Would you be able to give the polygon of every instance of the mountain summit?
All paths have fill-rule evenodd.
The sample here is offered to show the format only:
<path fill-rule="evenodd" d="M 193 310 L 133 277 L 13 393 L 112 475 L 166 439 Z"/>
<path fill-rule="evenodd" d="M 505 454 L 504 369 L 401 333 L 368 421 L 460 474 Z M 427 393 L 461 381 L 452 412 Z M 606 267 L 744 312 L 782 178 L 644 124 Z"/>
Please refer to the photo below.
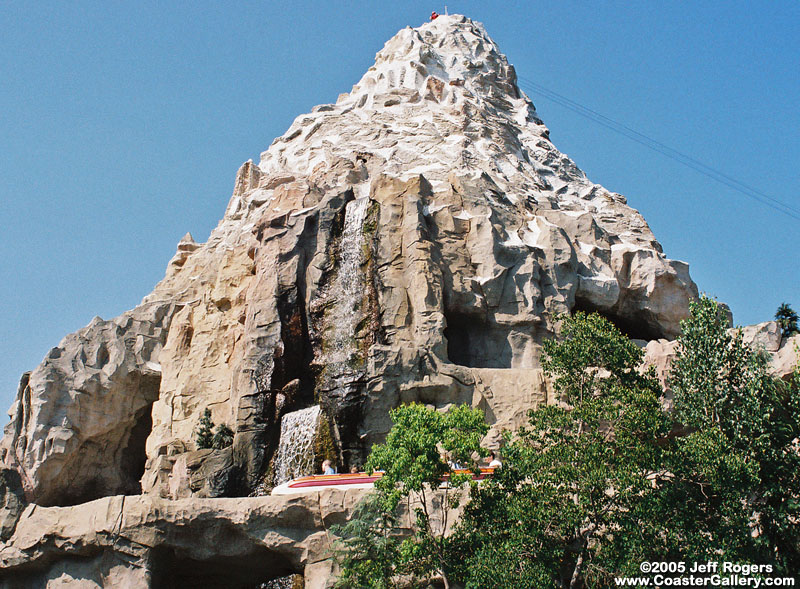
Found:
<path fill-rule="evenodd" d="M 336 104 L 318 106 L 309 114 L 298 117 L 287 132 L 275 141 L 262 156 L 259 168 L 267 174 L 288 171 L 302 175 L 311 174 L 316 167 L 366 150 L 384 161 L 385 172 L 403 179 L 422 173 L 438 189 L 452 170 L 466 169 L 476 173 L 483 171 L 505 183 L 526 182 L 518 189 L 520 194 L 538 184 L 535 164 L 538 142 L 547 136 L 547 130 L 536 116 L 532 103 L 519 91 L 514 70 L 481 25 L 459 15 L 443 16 L 416 29 L 406 28 L 393 37 L 376 56 L 375 63 L 348 94 L 342 94 Z"/>
<path fill-rule="evenodd" d="M 580 310 L 601 312 L 632 337 L 643 340 L 674 337 L 697 291 L 685 263 L 667 259 L 643 218 L 621 196 L 589 181 L 574 163 L 554 147 L 530 100 L 518 89 L 515 71 L 479 23 L 453 14 L 394 35 L 352 91 L 299 117 L 262 155 L 259 163 L 247 162 L 239 169 L 225 216 L 203 245 L 185 235 L 162 280 L 137 308 L 111 320 L 98 319 L 64 338 L 34 371 L 23 374 L 0 451 L 9 479 L 19 481 L 18 505 L 66 506 L 85 515 L 86 502 L 103 499 L 107 515 L 115 510 L 110 495 L 138 495 L 118 508 L 125 523 L 151 521 L 166 532 L 139 535 L 135 545 L 126 544 L 127 573 L 170 570 L 178 587 L 199 571 L 223 576 L 235 568 L 218 541 L 184 554 L 195 513 L 237 533 L 237 545 L 258 555 L 266 549 L 276 570 L 298 572 L 322 556 L 327 540 L 302 544 L 318 532 L 306 526 L 266 547 L 254 520 L 289 530 L 296 523 L 262 510 L 289 507 L 264 494 L 287 478 L 311 472 L 327 458 L 343 469 L 362 464 L 370 448 L 389 432 L 389 409 L 414 400 L 440 408 L 463 402 L 483 409 L 493 426 L 486 443 L 497 444 L 501 430 L 520 427 L 529 408 L 553 400 L 539 363 L 542 341 L 555 336 L 559 315 Z M 85 530 L 90 540 L 57 540 L 59 512 L 39 507 L 35 524 L 40 540 L 18 539 L 41 548 L 15 552 L 8 566 L 25 576 L 66 561 L 69 546 L 99 543 L 112 552 L 119 550 L 114 535 Z M 233 432 L 232 445 L 224 437 L 210 449 L 196 435 L 202 419 L 205 427 L 227 425 Z M 13 530 L 20 512 L 9 508 L 5 528 Z"/>

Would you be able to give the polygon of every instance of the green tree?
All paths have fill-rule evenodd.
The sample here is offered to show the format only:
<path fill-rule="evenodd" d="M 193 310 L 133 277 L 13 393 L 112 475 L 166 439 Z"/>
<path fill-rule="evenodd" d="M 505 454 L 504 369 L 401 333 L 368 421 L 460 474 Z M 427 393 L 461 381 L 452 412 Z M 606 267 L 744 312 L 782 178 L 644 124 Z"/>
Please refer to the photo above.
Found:
<path fill-rule="evenodd" d="M 675 552 L 689 548 L 692 556 L 724 556 L 729 559 L 758 557 L 763 562 L 773 562 L 785 572 L 800 570 L 800 456 L 796 444 L 800 431 L 800 399 L 797 374 L 785 383 L 770 376 L 767 355 L 745 345 L 741 330 L 729 331 L 723 312 L 714 300 L 703 297 L 691 306 L 691 317 L 683 322 L 677 355 L 672 368 L 670 381 L 674 394 L 675 417 L 687 430 L 687 435 L 678 438 L 670 470 L 674 475 L 663 490 L 662 499 L 676 509 L 674 516 L 679 520 L 670 549 Z"/>
<path fill-rule="evenodd" d="M 800 328 L 798 328 L 798 321 L 800 318 L 790 305 L 784 302 L 778 308 L 775 314 L 775 319 L 779 324 L 782 330 L 782 337 L 789 337 L 800 332 Z"/>
<path fill-rule="evenodd" d="M 206 408 L 203 415 L 200 420 L 199 426 L 195 433 L 196 437 L 196 442 L 199 449 L 203 449 L 212 448 L 214 438 L 213 429 L 214 425 L 211 416 L 211 412 L 209 408 Z"/>
<path fill-rule="evenodd" d="M 428 580 L 437 575 L 443 579 L 445 587 L 449 587 L 449 540 L 446 533 L 452 522 L 448 520 L 459 505 L 464 493 L 459 491 L 473 481 L 471 474 L 454 472 L 449 465 L 448 459 L 477 472 L 479 457 L 486 454 L 479 444 L 489 429 L 482 412 L 465 406 L 455 407 L 444 413 L 418 404 L 410 404 L 391 411 L 393 426 L 384 444 L 374 446 L 366 464 L 366 472 L 383 471 L 383 475 L 376 483 L 376 503 L 365 509 L 366 520 L 355 524 L 343 541 L 343 549 L 349 556 L 339 559 L 343 577 L 351 580 L 367 578 L 372 570 L 377 583 L 387 583 L 399 574 L 408 579 Z M 392 534 L 386 531 L 402 499 L 407 499 L 415 517 L 413 533 L 395 545 Z M 384 538 L 376 552 L 370 548 L 377 538 Z M 449 482 L 439 494 L 435 492 L 446 477 Z M 437 517 L 431 512 L 435 505 Z"/>
<path fill-rule="evenodd" d="M 601 316 L 580 313 L 563 318 L 561 333 L 567 339 L 545 342 L 542 365 L 553 380 L 561 405 L 547 405 L 531 412 L 529 423 L 504 450 L 504 464 L 491 482 L 474 489 L 453 542 L 463 555 L 456 577 L 468 587 L 579 587 L 612 585 L 611 574 L 634 573 L 646 550 L 641 530 L 653 516 L 641 507 L 654 491 L 670 424 L 659 403 L 660 388 L 652 372 L 642 374 L 637 370 L 643 355 L 640 349 Z"/>
<path fill-rule="evenodd" d="M 336 546 L 335 555 L 340 567 L 341 572 L 335 587 L 350 588 L 390 589 L 393 585 L 393 579 L 399 573 L 400 553 L 400 540 L 396 531 L 396 519 L 393 512 L 386 510 L 379 494 L 368 494 L 356 507 L 349 521 L 344 525 L 333 526 L 330 532 L 340 539 Z"/>
<path fill-rule="evenodd" d="M 224 424 L 217 425 L 217 427 L 212 439 L 212 447 L 215 449 L 221 449 L 229 446 L 233 444 L 234 433 L 228 425 Z"/>

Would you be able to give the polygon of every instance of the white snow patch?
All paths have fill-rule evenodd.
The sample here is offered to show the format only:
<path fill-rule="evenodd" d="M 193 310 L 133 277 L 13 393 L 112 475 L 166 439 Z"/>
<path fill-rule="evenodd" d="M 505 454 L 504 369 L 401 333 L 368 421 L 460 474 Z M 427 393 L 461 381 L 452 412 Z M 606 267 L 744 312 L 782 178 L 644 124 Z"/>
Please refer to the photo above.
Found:
<path fill-rule="evenodd" d="M 616 277 L 609 274 L 604 273 L 600 273 L 593 275 L 586 275 L 579 273 L 577 274 L 581 279 L 593 282 L 601 283 L 616 282 Z"/>
<path fill-rule="evenodd" d="M 639 251 L 644 249 L 633 244 L 627 243 L 622 243 L 620 244 L 613 244 L 611 247 L 612 254 L 614 253 L 632 251 Z"/>
<path fill-rule="evenodd" d="M 447 207 L 447 204 L 436 204 L 434 200 L 433 202 L 428 205 L 424 205 L 423 210 L 423 215 L 428 216 L 434 213 Z"/>
<path fill-rule="evenodd" d="M 529 230 L 524 230 L 522 234 L 522 240 L 524 244 L 530 247 L 536 247 L 541 245 L 540 240 L 541 235 L 541 231 L 539 227 L 534 223 L 529 223 Z"/>
<path fill-rule="evenodd" d="M 517 232 L 512 232 L 509 237 L 506 241 L 502 242 L 502 245 L 512 247 L 525 245 L 524 242 L 520 238 Z"/>
<path fill-rule="evenodd" d="M 145 367 L 154 372 L 162 373 L 162 368 L 160 363 L 155 362 L 151 361 L 147 361 L 149 362 L 146 362 Z"/>

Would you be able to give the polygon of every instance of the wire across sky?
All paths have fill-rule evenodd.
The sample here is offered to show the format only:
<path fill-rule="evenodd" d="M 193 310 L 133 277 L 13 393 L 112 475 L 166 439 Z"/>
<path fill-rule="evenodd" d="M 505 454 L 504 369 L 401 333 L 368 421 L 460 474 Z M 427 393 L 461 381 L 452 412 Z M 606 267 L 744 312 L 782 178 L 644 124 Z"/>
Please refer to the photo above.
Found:
<path fill-rule="evenodd" d="M 800 220 L 800 210 L 782 201 L 752 187 L 690 156 L 652 138 L 628 126 L 574 101 L 529 79 L 520 76 L 518 80 L 519 86 L 527 93 L 538 96 L 557 104 L 669 158 L 706 176 L 756 201 L 796 220 Z"/>

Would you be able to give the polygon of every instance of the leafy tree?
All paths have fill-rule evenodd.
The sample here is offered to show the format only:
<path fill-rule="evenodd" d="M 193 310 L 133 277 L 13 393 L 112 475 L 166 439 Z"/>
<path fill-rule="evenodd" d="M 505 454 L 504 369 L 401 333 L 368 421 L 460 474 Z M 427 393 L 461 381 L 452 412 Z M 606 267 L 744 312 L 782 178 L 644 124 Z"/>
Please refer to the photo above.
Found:
<path fill-rule="evenodd" d="M 343 578 L 353 580 L 354 586 L 379 587 L 390 586 L 390 580 L 399 575 L 412 579 L 429 579 L 438 574 L 443 579 L 445 587 L 449 587 L 449 540 L 446 535 L 452 510 L 460 505 L 462 494 L 456 491 L 473 480 L 470 474 L 453 472 L 447 459 L 475 470 L 479 469 L 475 458 L 486 454 L 479 443 L 488 430 L 482 412 L 465 406 L 454 407 L 445 414 L 416 403 L 394 409 L 390 414 L 394 424 L 384 444 L 374 446 L 366 464 L 366 472 L 383 471 L 383 476 L 377 481 L 375 502 L 364 507 L 362 520 L 354 523 L 343 540 L 346 557 L 340 559 Z M 412 535 L 395 544 L 394 537 L 387 531 L 403 498 L 414 506 L 415 525 Z M 356 580 L 369 578 L 372 573 L 375 584 L 357 585 Z M 434 492 L 446 476 L 449 482 L 440 495 Z M 432 517 L 432 509 L 435 504 L 438 517 Z"/>
<path fill-rule="evenodd" d="M 729 559 L 759 557 L 762 562 L 772 562 L 786 572 L 800 569 L 800 455 L 797 445 L 800 429 L 800 378 L 797 374 L 787 382 L 778 381 L 769 374 L 768 357 L 744 344 L 741 330 L 731 333 L 719 305 L 711 299 L 704 297 L 691 306 L 691 317 L 683 322 L 678 351 L 671 373 L 676 418 L 688 429 L 689 434 L 677 439 L 677 449 L 670 467 L 675 476 L 664 489 L 663 498 L 678 508 L 674 515 L 679 518 L 672 549 L 691 547 L 693 556 L 724 556 Z M 700 537 L 700 545 L 692 546 L 691 539 Z"/>
<path fill-rule="evenodd" d="M 377 494 L 369 494 L 356 507 L 349 522 L 344 525 L 333 526 L 330 531 L 340 539 L 335 553 L 341 572 L 335 587 L 348 588 L 354 587 L 376 589 L 387 589 L 393 586 L 392 580 L 398 572 L 398 566 L 400 562 L 400 539 L 395 531 L 396 519 L 393 512 L 385 510 L 381 497 Z"/>
<path fill-rule="evenodd" d="M 234 432 L 225 424 L 219 424 L 217 427 L 212 439 L 212 447 L 215 449 L 221 449 L 230 446 L 233 442 Z"/>
<path fill-rule="evenodd" d="M 464 556 L 456 576 L 468 587 L 579 587 L 611 584 L 610 574 L 634 573 L 645 551 L 641 530 L 653 516 L 641 508 L 645 498 L 656 491 L 653 483 L 662 461 L 662 444 L 669 431 L 669 423 L 659 404 L 659 386 L 652 372 L 641 374 L 637 369 L 644 354 L 609 322 L 598 315 L 576 314 L 562 319 L 562 333 L 567 340 L 545 342 L 542 364 L 552 378 L 562 405 L 549 405 L 530 412 L 530 422 L 506 448 L 504 465 L 490 482 L 473 490 L 454 541 Z"/>
<path fill-rule="evenodd" d="M 214 439 L 213 429 L 214 425 L 211 416 L 211 412 L 209 408 L 206 408 L 203 415 L 200 420 L 199 427 L 195 432 L 197 445 L 199 449 L 203 449 L 212 448 Z"/>
<path fill-rule="evenodd" d="M 579 312 L 572 316 L 563 316 L 560 333 L 562 339 L 545 341 L 541 364 L 546 373 L 554 379 L 554 387 L 566 404 L 575 405 L 586 399 L 605 395 L 615 387 L 629 387 L 644 383 L 637 369 L 643 358 L 643 352 L 605 318 L 597 314 Z M 649 387 L 656 386 L 655 381 L 651 380 L 646 383 Z"/>
<path fill-rule="evenodd" d="M 640 561 L 719 560 L 773 563 L 777 572 L 790 573 L 800 569 L 800 369 L 786 382 L 769 376 L 767 357 L 744 344 L 741 332 L 728 330 L 726 316 L 715 301 L 703 297 L 691 306 L 691 317 L 685 321 L 670 379 L 675 409 L 671 415 L 661 409 L 660 389 L 652 371 L 640 372 L 642 352 L 601 316 L 580 314 L 562 319 L 563 340 L 545 342 L 542 365 L 553 380 L 559 403 L 529 412 L 529 425 L 514 436 L 507 434 L 503 468 L 481 486 L 473 485 L 454 534 L 445 538 L 443 526 L 435 529 L 428 508 L 431 488 L 449 469 L 439 452 L 449 450 L 455 459 L 470 462 L 486 426 L 465 407 L 448 419 L 419 405 L 406 407 L 393 414 L 395 425 L 385 445 L 375 447 L 367 467 L 387 471 L 378 486 L 376 509 L 391 515 L 402 499 L 420 494 L 416 531 L 402 540 L 372 515 L 353 537 L 362 538 L 346 572 L 361 566 L 364 577 L 352 577 L 352 586 L 385 587 L 401 578 L 427 580 L 437 573 L 468 588 L 544 587 L 575 588 L 613 586 L 612 576 L 637 576 Z M 356 580 L 371 577 L 386 583 L 359 585 Z M 375 546 L 377 536 L 388 540 Z"/>
<path fill-rule="evenodd" d="M 792 309 L 790 305 L 784 302 L 778 308 L 775 314 L 775 319 L 779 324 L 782 330 L 782 337 L 789 337 L 800 332 L 800 328 L 798 328 L 798 321 L 800 318 L 796 312 Z"/>

